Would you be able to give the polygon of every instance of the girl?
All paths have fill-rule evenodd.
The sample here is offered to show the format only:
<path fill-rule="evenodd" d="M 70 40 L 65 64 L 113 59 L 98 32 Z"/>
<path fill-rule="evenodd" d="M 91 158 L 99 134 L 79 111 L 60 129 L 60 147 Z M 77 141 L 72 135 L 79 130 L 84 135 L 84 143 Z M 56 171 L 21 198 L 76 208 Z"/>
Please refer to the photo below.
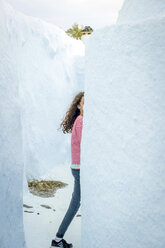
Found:
<path fill-rule="evenodd" d="M 54 240 L 52 240 L 51 247 L 54 247 L 69 248 L 74 246 L 72 244 L 68 244 L 63 238 L 64 235 L 67 229 L 77 212 L 80 206 L 81 193 L 80 188 L 80 153 L 81 139 L 83 123 L 83 112 L 84 96 L 84 92 L 79 92 L 75 97 L 64 119 L 60 125 L 60 127 L 63 127 L 63 133 L 67 133 L 72 132 L 71 139 L 71 156 L 72 158 L 71 171 L 74 178 L 74 190 L 72 194 L 72 198 L 69 206 L 67 211 L 57 232 Z"/>

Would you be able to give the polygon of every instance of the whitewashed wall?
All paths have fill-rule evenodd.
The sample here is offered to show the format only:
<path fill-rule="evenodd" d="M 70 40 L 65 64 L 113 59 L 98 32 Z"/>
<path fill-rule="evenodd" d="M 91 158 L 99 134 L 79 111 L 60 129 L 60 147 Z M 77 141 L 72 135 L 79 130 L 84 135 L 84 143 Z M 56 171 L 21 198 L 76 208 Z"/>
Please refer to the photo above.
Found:
<path fill-rule="evenodd" d="M 1 35 L 0 48 L 0 247 L 3 248 L 16 247 L 24 248 L 25 246 L 23 227 L 23 212 L 22 208 L 23 204 L 22 200 L 23 196 L 23 163 L 22 140 L 22 132 L 20 104 L 18 97 L 19 91 L 19 85 L 17 65 L 17 45 L 16 40 L 10 38 L 10 31 L 6 24 L 6 18 L 5 9 L 2 1 L 0 1 L 0 31 Z"/>
<path fill-rule="evenodd" d="M 164 67 L 165 57 L 165 22 L 164 1 L 160 1 L 159 6 L 162 15 L 153 17 L 155 13 L 159 13 L 157 6 L 157 1 L 153 1 L 151 6 L 148 0 L 144 0 L 143 5 L 148 19 L 136 16 L 138 23 L 128 22 L 124 25 L 124 19 L 116 25 L 95 31 L 87 42 L 86 53 L 84 118 L 83 124 L 81 161 L 82 233 L 82 247 L 109 248 L 163 248 L 165 243 L 165 195 L 165 158 L 164 154 L 165 148 L 165 87 L 164 83 L 165 73 Z M 129 21 L 128 14 L 132 19 L 137 10 L 141 1 L 126 1 L 120 13 L 120 21 L 125 15 Z M 152 14 L 151 21 L 148 13 Z"/>
<path fill-rule="evenodd" d="M 16 11 L 5 1 L 0 0 L 0 31 L 1 35 L 0 48 L 0 123 L 0 198 L 0 248 L 18 247 L 22 248 L 25 246 L 23 224 L 23 189 L 26 194 L 28 190 L 26 179 L 36 179 L 56 166 L 66 163 L 69 165 L 71 152 L 70 149 L 70 135 L 64 135 L 61 130 L 57 131 L 64 115 L 68 109 L 73 98 L 84 86 L 83 60 L 84 50 L 84 46 L 81 41 L 77 41 L 71 38 L 62 30 L 54 25 L 46 23 L 39 19 L 26 16 Z"/>
<path fill-rule="evenodd" d="M 127 23 L 132 24 L 130 23 L 140 22 L 145 20 L 150 19 L 160 18 L 164 16 L 165 10 L 165 1 L 163 0 L 158 0 L 160 1 L 154 0 L 144 0 L 146 1 L 140 0 L 125 0 L 123 6 L 119 12 L 119 14 L 117 22 L 118 24 Z"/>
<path fill-rule="evenodd" d="M 6 25 L 9 31 L 11 41 L 15 40 L 19 48 L 17 55 L 18 76 L 20 81 L 20 87 L 19 94 L 22 110 L 23 138 L 24 160 L 25 164 L 26 176 L 29 179 L 37 179 L 49 170 L 51 170 L 55 167 L 65 163 L 69 164 L 71 160 L 70 139 L 70 134 L 63 134 L 62 129 L 58 130 L 63 117 L 68 109 L 73 98 L 78 92 L 84 89 L 84 74 L 83 67 L 84 47 L 83 43 L 70 37 L 61 29 L 54 25 L 47 23 L 40 19 L 25 15 L 15 10 L 7 3 L 5 3 L 6 19 Z"/>

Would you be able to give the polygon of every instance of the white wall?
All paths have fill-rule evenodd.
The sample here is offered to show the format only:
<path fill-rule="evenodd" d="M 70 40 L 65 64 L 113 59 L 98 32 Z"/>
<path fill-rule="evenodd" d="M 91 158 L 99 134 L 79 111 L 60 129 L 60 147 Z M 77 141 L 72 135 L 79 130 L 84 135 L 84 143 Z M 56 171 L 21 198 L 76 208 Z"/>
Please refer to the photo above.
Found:
<path fill-rule="evenodd" d="M 70 134 L 63 134 L 62 130 L 57 131 L 64 115 L 68 109 L 72 98 L 78 91 L 83 89 L 84 85 L 83 74 L 83 60 L 84 46 L 82 42 L 72 39 L 62 30 L 55 26 L 33 18 L 29 18 L 23 15 L 16 21 L 23 24 L 19 31 L 22 32 L 23 39 L 20 37 L 19 41 L 22 46 L 20 59 L 19 61 L 21 84 L 20 94 L 23 106 L 24 147 L 25 153 L 26 174 L 28 178 L 38 177 L 55 167 L 70 161 Z M 23 30 L 27 30 L 28 35 Z"/>
<path fill-rule="evenodd" d="M 164 195 L 165 189 L 165 159 L 164 155 L 165 145 L 165 89 L 164 84 L 165 72 L 164 67 L 165 55 L 165 14 L 164 17 L 129 25 L 116 25 L 95 31 L 88 41 L 86 49 L 85 90 L 84 117 L 83 125 L 81 162 L 82 232 L 82 247 L 129 248 L 164 248 L 165 238 L 164 232 L 165 228 L 165 199 Z M 136 4 L 133 0 L 133 10 L 129 1 L 131 10 L 128 15 L 136 11 Z M 149 11 L 150 5 L 146 5 L 145 9 Z M 143 5 L 148 4 L 148 1 L 143 1 Z"/>
<path fill-rule="evenodd" d="M 61 121 L 69 107 L 72 100 L 75 94 L 84 88 L 83 55 L 84 57 L 84 46 L 82 42 L 69 37 L 64 31 L 56 26 L 33 17 L 27 16 L 13 9 L 10 5 L 6 4 L 6 9 L 7 15 L 6 20 L 7 26 L 10 31 L 10 40 L 15 39 L 19 47 L 17 65 L 18 63 L 18 76 L 20 80 L 20 91 L 19 89 L 22 111 L 23 135 L 24 161 L 25 161 L 26 175 L 28 179 L 37 179 L 49 170 L 64 163 L 69 163 L 71 159 L 70 140 L 70 134 L 63 134 L 62 130 L 57 130 L 60 126 Z"/>
<path fill-rule="evenodd" d="M 64 115 L 70 105 L 71 101 L 76 93 L 84 88 L 83 67 L 84 44 L 80 41 L 77 41 L 67 36 L 64 31 L 53 25 L 44 22 L 38 19 L 26 16 L 14 10 L 7 2 L 0 0 L 0 30 L 1 34 L 0 51 L 0 57 L 1 61 L 0 66 L 0 108 L 1 112 L 0 121 L 0 185 L 0 247 L 5 248 L 13 247 L 14 248 L 20 247 L 21 248 L 25 247 L 23 224 L 23 190 L 27 193 L 28 189 L 25 178 L 37 178 L 55 167 L 70 161 L 70 135 L 64 135 L 61 130 L 57 131 Z"/>
<path fill-rule="evenodd" d="M 20 103 L 18 99 L 19 85 L 17 65 L 17 44 L 15 39 L 10 40 L 10 31 L 6 24 L 6 19 L 5 8 L 2 1 L 0 1 L 0 30 L 1 34 L 0 51 L 0 248 L 7 248 L 11 247 L 15 248 L 19 247 L 24 248 L 25 246 L 23 227 L 23 212 L 22 208 L 23 204 L 22 197 L 23 199 L 23 163 L 22 140 L 22 130 L 20 110 Z"/>
<path fill-rule="evenodd" d="M 134 23 L 139 21 L 143 21 L 149 19 L 159 18 L 162 16 L 164 16 L 165 10 L 165 1 L 163 0 L 158 0 L 160 1 L 154 0 L 125 0 L 123 6 L 119 12 L 119 14 L 117 22 L 118 24 L 125 23 Z"/>

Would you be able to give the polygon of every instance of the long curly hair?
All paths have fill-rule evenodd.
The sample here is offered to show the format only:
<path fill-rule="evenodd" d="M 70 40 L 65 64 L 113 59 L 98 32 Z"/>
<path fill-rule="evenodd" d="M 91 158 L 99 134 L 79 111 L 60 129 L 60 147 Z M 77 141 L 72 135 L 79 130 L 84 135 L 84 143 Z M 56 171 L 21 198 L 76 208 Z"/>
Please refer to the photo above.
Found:
<path fill-rule="evenodd" d="M 79 92 L 74 98 L 67 112 L 66 113 L 64 118 L 60 125 L 60 126 L 59 130 L 61 127 L 64 134 L 67 133 L 71 133 L 72 131 L 73 126 L 74 122 L 78 115 L 80 115 L 80 109 L 77 108 L 77 105 L 80 104 L 81 99 L 84 95 L 84 92 Z"/>

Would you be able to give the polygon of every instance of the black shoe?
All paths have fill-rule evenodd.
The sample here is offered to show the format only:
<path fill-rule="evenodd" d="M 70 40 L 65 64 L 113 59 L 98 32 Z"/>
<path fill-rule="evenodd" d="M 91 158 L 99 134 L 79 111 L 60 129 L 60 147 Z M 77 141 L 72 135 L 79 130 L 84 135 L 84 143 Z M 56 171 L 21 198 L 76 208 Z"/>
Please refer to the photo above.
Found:
<path fill-rule="evenodd" d="M 69 244 L 63 239 L 61 240 L 58 242 L 57 242 L 54 240 L 52 240 L 51 247 L 50 248 L 56 247 L 63 248 L 72 248 L 73 246 L 71 243 Z"/>

